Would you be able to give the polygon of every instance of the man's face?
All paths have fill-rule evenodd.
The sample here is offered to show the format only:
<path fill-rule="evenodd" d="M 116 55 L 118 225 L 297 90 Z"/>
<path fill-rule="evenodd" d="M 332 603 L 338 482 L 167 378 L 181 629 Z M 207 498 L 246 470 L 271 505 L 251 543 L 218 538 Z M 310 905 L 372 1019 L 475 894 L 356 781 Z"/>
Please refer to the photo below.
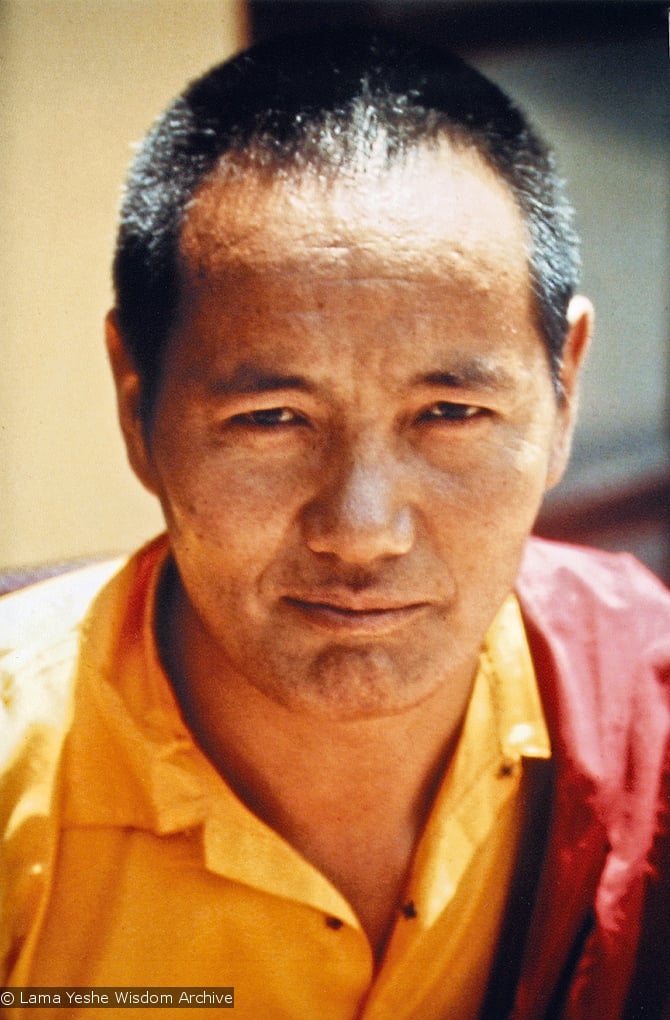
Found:
<path fill-rule="evenodd" d="M 558 406 L 531 298 L 524 225 L 509 192 L 473 153 L 420 152 L 404 167 L 368 177 L 357 173 L 330 185 L 312 178 L 299 182 L 209 181 L 191 209 L 182 236 L 184 294 L 145 451 L 143 480 L 160 496 L 184 593 L 178 623 L 216 680 L 234 676 L 290 708 L 345 718 L 390 714 L 417 704 L 447 683 L 461 701 L 472 679 L 483 635 L 514 582 L 520 554 L 545 490 L 561 474 L 567 414 Z"/>

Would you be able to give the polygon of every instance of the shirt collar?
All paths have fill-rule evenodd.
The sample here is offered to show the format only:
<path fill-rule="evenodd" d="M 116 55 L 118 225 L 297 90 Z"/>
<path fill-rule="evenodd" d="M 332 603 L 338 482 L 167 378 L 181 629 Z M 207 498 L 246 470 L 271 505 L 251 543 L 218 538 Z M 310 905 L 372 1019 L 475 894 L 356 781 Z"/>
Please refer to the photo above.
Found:
<path fill-rule="evenodd" d="M 525 758 L 549 759 L 551 748 L 519 605 L 515 596 L 511 595 L 504 602 L 487 634 L 480 658 L 479 667 L 458 743 L 440 786 L 414 860 L 410 892 L 424 925 L 432 924 L 449 902 L 463 879 L 477 851 L 485 842 L 498 822 L 509 799 L 518 793 Z"/>

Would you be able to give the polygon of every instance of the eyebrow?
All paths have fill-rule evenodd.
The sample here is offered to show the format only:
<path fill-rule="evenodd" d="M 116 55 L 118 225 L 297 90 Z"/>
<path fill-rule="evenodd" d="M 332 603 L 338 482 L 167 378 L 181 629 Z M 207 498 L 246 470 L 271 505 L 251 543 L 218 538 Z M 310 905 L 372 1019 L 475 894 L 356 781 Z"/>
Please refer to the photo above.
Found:
<path fill-rule="evenodd" d="M 416 376 L 413 381 L 414 385 L 426 385 L 439 386 L 451 389 L 485 389 L 491 391 L 500 391 L 509 388 L 512 384 L 512 379 L 508 371 L 501 366 L 488 364 L 480 359 L 465 363 L 450 370 L 439 370 Z"/>
<path fill-rule="evenodd" d="M 297 375 L 283 375 L 276 372 L 268 371 L 253 365 L 244 364 L 237 367 L 229 375 L 218 377 L 209 386 L 214 396 L 263 393 L 289 389 L 296 389 L 306 392 L 312 392 L 314 388 L 304 377 Z"/>
<path fill-rule="evenodd" d="M 313 394 L 317 386 L 301 375 L 286 375 L 251 364 L 240 364 L 230 374 L 218 376 L 212 380 L 208 387 L 214 396 L 232 396 L 242 394 L 259 394 L 291 389 Z M 513 382 L 508 372 L 499 365 L 492 365 L 483 360 L 476 359 L 450 369 L 433 371 L 416 375 L 410 381 L 410 386 L 436 386 L 451 389 L 484 389 L 490 391 L 499 391 L 509 388 Z"/>

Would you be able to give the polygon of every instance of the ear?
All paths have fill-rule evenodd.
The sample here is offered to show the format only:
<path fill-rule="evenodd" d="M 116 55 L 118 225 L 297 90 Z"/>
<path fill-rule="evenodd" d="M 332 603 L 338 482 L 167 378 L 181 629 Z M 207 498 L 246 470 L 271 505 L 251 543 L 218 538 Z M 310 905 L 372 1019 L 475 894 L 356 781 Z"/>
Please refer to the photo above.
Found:
<path fill-rule="evenodd" d="M 135 473 L 144 486 L 153 494 L 157 493 L 155 473 L 145 425 L 141 413 L 142 386 L 140 377 L 126 348 L 119 330 L 115 311 L 111 310 L 107 315 L 105 325 L 106 346 L 116 388 L 118 416 L 126 447 L 128 459 Z"/>
<path fill-rule="evenodd" d="M 547 489 L 554 487 L 562 478 L 568 463 L 577 415 L 579 382 L 581 370 L 589 347 L 594 325 L 594 309 L 589 299 L 581 295 L 576 295 L 570 302 L 567 313 L 568 332 L 565 343 L 561 363 L 559 405 L 554 439 L 549 468 Z"/>

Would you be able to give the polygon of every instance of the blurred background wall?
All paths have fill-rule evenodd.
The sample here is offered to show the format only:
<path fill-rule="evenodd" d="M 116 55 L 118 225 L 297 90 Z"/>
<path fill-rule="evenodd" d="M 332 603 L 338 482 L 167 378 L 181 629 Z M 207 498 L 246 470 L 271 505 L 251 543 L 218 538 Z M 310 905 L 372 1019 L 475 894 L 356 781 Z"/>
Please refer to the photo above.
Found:
<path fill-rule="evenodd" d="M 185 82 L 239 48 L 246 39 L 246 8 L 236 0 L 2 0 L 0 7 L 0 192 L 2 235 L 0 261 L 0 566 L 129 549 L 161 528 L 155 501 L 144 493 L 128 469 L 115 421 L 114 399 L 103 347 L 103 319 L 111 300 L 110 265 L 121 186 L 132 145 Z"/>
<path fill-rule="evenodd" d="M 538 528 L 546 534 L 633 550 L 661 574 L 670 578 L 670 459 L 667 424 L 670 317 L 669 199 L 670 115 L 667 2 L 567 2 L 483 0 L 135 0 L 5 0 L 0 5 L 2 44 L 2 217 L 5 241 L 0 268 L 3 368 L 0 379 L 0 566 L 130 548 L 160 528 L 159 513 L 129 472 L 115 426 L 112 393 L 102 348 L 101 322 L 109 300 L 108 273 L 119 189 L 132 142 L 187 79 L 241 46 L 246 36 L 260 38 L 291 28 L 317 26 L 324 31 L 344 21 L 374 23 L 447 45 L 471 60 L 519 100 L 555 145 L 576 206 L 583 240 L 584 288 L 596 303 L 598 324 L 594 349 L 587 368 L 575 454 L 567 479 L 549 502 Z"/>

